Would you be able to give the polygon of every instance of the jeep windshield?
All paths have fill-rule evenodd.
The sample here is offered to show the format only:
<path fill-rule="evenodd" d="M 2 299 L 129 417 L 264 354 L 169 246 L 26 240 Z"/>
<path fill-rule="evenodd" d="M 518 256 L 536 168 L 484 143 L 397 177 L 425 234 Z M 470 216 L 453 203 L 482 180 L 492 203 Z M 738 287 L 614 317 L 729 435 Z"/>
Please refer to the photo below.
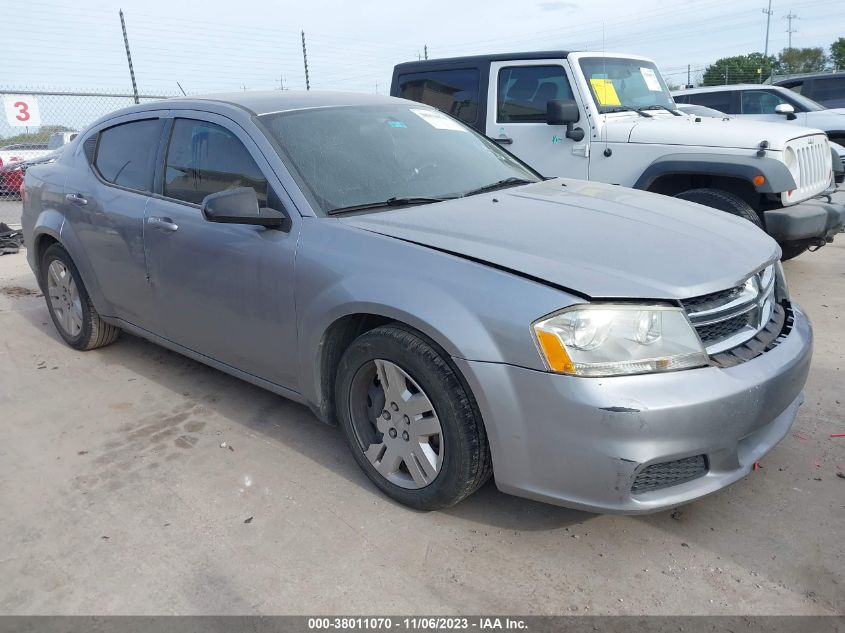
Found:
<path fill-rule="evenodd" d="M 256 120 L 315 209 L 327 215 L 349 212 L 376 211 L 398 206 L 424 204 L 543 180 L 537 173 L 484 137 L 458 121 L 432 108 L 412 105 L 368 105 L 302 109 L 259 116 Z"/>
<path fill-rule="evenodd" d="M 648 61 L 613 57 L 588 57 L 580 59 L 580 67 L 590 87 L 592 97 L 601 112 L 605 113 L 632 110 L 652 110 L 657 111 L 664 109 L 676 110 L 676 106 L 662 77 L 654 64 Z"/>

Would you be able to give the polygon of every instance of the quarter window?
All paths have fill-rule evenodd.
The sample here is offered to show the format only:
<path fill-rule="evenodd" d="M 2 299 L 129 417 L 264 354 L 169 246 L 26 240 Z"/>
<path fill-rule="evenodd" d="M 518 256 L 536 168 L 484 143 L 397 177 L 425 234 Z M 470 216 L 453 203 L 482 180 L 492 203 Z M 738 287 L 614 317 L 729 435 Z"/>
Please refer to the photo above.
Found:
<path fill-rule="evenodd" d="M 467 123 L 477 123 L 479 91 L 479 74 L 477 69 L 458 69 L 420 73 L 412 73 L 399 76 L 399 97 L 433 106 Z"/>
<path fill-rule="evenodd" d="M 218 125 L 210 122 L 186 119 L 175 119 L 166 159 L 164 196 L 199 205 L 204 198 L 210 194 L 229 189 L 243 187 L 252 187 L 256 192 L 261 207 L 267 206 L 267 180 L 245 146 L 233 133 Z"/>
<path fill-rule="evenodd" d="M 497 108 L 497 122 L 530 122 L 545 123 L 547 119 L 547 102 L 551 100 L 573 100 L 574 96 L 562 66 L 525 66 L 501 68 L 498 75 Z"/>
<path fill-rule="evenodd" d="M 159 143 L 161 126 L 159 119 L 147 119 L 119 125 L 100 131 L 94 164 L 101 177 L 110 183 L 138 191 L 151 192 L 156 151 Z"/>
<path fill-rule="evenodd" d="M 838 77 L 822 78 L 818 78 L 814 80 L 812 98 L 816 101 L 820 102 L 831 108 L 845 107 L 845 77 L 839 75 Z"/>

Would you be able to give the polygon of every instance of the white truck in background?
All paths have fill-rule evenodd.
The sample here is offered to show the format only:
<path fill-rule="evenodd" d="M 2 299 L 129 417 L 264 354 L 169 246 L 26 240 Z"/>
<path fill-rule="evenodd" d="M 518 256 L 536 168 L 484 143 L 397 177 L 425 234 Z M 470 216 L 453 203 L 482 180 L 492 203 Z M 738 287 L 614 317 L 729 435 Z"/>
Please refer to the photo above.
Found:
<path fill-rule="evenodd" d="M 552 51 L 413 61 L 395 66 L 390 94 L 435 106 L 483 133 L 545 175 L 606 182 L 682 198 L 741 216 L 763 228 L 781 244 L 784 260 L 828 243 L 845 225 L 845 206 L 831 197 L 836 190 L 832 169 L 842 163 L 822 131 L 761 122 L 711 118 L 684 114 L 678 110 L 654 62 L 634 55 Z"/>

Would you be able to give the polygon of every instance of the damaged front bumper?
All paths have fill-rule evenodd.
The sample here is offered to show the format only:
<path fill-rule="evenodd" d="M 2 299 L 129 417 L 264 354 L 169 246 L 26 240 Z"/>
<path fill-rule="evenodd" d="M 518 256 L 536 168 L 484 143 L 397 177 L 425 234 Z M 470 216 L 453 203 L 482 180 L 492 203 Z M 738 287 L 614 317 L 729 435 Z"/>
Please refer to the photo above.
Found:
<path fill-rule="evenodd" d="M 763 212 L 767 232 L 779 243 L 806 242 L 814 242 L 820 245 L 832 241 L 834 236 L 842 231 L 845 224 L 845 192 L 831 191 L 821 198 L 811 200 L 789 207 L 768 210 Z"/>
<path fill-rule="evenodd" d="M 617 513 L 647 513 L 669 508 L 705 496 L 741 479 L 752 470 L 754 464 L 788 433 L 801 403 L 812 351 L 812 333 L 809 321 L 799 307 L 793 304 L 794 324 L 776 347 L 750 360 L 730 368 L 711 367 L 660 374 L 605 378 L 580 378 L 537 371 L 509 365 L 455 359 L 478 401 L 491 446 L 496 484 L 503 492 L 584 510 Z"/>

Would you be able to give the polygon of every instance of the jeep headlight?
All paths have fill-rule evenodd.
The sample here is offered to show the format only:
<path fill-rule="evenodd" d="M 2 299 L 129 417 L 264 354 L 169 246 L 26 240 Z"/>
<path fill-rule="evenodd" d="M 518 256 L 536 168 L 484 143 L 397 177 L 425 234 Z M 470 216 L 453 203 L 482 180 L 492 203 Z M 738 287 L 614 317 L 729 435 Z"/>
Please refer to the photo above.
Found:
<path fill-rule="evenodd" d="M 708 358 L 700 339 L 681 308 L 668 306 L 613 304 L 585 304 L 570 307 L 537 321 L 532 326 L 540 352 L 548 369 L 558 373 L 589 377 L 597 377 L 652 373 L 707 366 Z"/>
<path fill-rule="evenodd" d="M 797 186 L 800 186 L 800 173 L 796 151 L 791 147 L 787 147 L 784 152 L 784 162 L 795 180 Z"/>

